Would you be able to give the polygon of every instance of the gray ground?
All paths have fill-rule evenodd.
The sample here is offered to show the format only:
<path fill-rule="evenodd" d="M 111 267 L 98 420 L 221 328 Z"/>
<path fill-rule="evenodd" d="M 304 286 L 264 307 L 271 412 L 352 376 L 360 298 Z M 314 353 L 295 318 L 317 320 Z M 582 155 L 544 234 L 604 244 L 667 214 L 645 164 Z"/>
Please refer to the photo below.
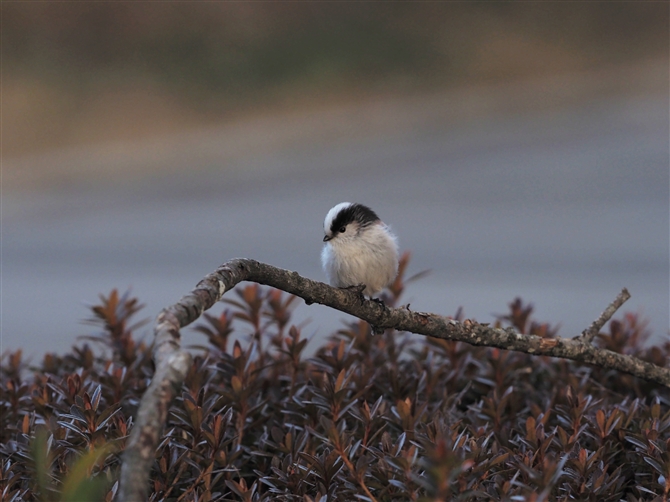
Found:
<path fill-rule="evenodd" d="M 432 269 L 431 275 L 409 286 L 406 298 L 414 309 L 452 314 L 462 305 L 467 316 L 487 322 L 517 296 L 535 303 L 537 318 L 562 325 L 561 335 L 571 337 L 587 326 L 625 285 L 633 295 L 624 309 L 643 312 L 658 338 L 667 335 L 669 323 L 669 249 L 668 98 L 666 93 L 628 93 L 529 105 L 522 92 L 514 96 L 487 94 L 489 101 L 504 100 L 506 106 L 481 105 L 477 94 L 416 98 L 393 104 L 381 102 L 291 118 L 246 123 L 234 144 L 235 125 L 184 139 L 173 138 L 163 151 L 180 153 L 162 159 L 169 175 L 154 173 L 122 183 L 82 181 L 39 191 L 3 190 L 2 245 L 2 350 L 20 348 L 35 356 L 51 350 L 62 351 L 93 329 L 79 323 L 100 292 L 131 287 L 147 306 L 143 316 L 151 316 L 180 297 L 219 264 L 233 257 L 252 257 L 323 281 L 319 260 L 324 215 L 337 201 L 359 201 L 370 205 L 398 234 L 402 248 L 412 251 L 411 272 Z M 320 336 L 336 328 L 345 316 L 322 307 L 300 305 L 295 319 L 312 319 L 303 332 Z M 73 165 L 89 162 L 91 169 L 110 161 L 70 152 L 65 157 L 30 161 Z M 201 343 L 201 335 L 189 332 L 185 343 Z M 527 99 L 541 99 L 543 89 L 534 89 Z"/>

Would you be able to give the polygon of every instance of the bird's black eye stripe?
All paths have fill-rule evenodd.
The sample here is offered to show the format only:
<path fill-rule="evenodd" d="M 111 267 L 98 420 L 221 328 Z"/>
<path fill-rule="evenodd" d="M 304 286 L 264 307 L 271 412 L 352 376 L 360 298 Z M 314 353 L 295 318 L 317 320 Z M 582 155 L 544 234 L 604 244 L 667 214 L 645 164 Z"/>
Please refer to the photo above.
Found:
<path fill-rule="evenodd" d="M 331 224 L 331 233 L 342 233 L 346 231 L 346 226 L 354 221 L 358 223 L 360 227 L 365 227 L 379 221 L 379 218 L 373 210 L 359 203 L 354 203 L 340 211 L 333 220 Z"/>

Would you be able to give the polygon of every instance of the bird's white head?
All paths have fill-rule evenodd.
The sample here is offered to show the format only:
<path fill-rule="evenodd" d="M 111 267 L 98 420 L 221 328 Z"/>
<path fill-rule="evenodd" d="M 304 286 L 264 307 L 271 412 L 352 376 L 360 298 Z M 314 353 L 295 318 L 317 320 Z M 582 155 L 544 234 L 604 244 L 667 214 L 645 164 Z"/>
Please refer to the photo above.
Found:
<path fill-rule="evenodd" d="M 323 241 L 332 243 L 349 241 L 373 225 L 382 223 L 375 212 L 366 206 L 358 203 L 342 202 L 330 209 L 327 214 L 324 221 L 324 236 Z"/>

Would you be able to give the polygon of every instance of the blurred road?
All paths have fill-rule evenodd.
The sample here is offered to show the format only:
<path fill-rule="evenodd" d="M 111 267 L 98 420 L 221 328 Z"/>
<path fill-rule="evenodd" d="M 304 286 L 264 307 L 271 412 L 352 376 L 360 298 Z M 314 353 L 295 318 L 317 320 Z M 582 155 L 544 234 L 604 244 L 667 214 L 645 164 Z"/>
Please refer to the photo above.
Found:
<path fill-rule="evenodd" d="M 235 257 L 252 257 L 323 281 L 319 260 L 323 217 L 329 208 L 340 201 L 360 201 L 373 207 L 398 234 L 402 250 L 412 250 L 411 273 L 430 268 L 433 273 L 408 287 L 406 299 L 415 309 L 452 315 L 462 305 L 466 315 L 486 323 L 518 295 L 535 304 L 537 319 L 563 325 L 559 334 L 571 337 L 589 325 L 624 286 L 633 294 L 623 310 L 643 312 L 657 337 L 667 336 L 669 324 L 669 206 L 668 95 L 663 93 L 593 97 L 564 106 L 511 108 L 502 113 L 477 113 L 464 120 L 441 101 L 414 100 L 400 110 L 409 117 L 402 126 L 385 127 L 386 116 L 374 107 L 355 111 L 350 132 L 345 124 L 336 136 L 274 144 L 266 129 L 280 134 L 281 123 L 266 123 L 257 149 L 252 145 L 222 163 L 214 156 L 193 157 L 186 166 L 178 155 L 165 176 L 154 174 L 117 183 L 72 183 L 42 191 L 3 191 L 2 244 L 2 350 L 21 348 L 36 357 L 47 351 L 63 351 L 93 329 L 79 323 L 99 294 L 129 287 L 147 306 L 142 315 L 154 317 L 161 308 L 177 300 L 220 263 Z M 331 332 L 346 315 L 302 304 L 296 312 L 296 320 L 312 319 L 303 333 L 321 335 Z M 209 141 L 232 149 L 225 132 L 208 131 Z M 184 343 L 202 343 L 202 336 L 190 331 Z"/>

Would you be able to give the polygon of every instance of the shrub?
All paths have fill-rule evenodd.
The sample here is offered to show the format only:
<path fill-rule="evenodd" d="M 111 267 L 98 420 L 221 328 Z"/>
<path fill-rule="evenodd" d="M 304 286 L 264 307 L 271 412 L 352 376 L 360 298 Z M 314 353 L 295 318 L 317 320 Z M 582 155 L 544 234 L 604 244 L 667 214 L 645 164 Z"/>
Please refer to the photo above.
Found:
<path fill-rule="evenodd" d="M 392 332 L 374 337 L 364 321 L 349 321 L 308 358 L 302 329 L 289 323 L 296 298 L 255 284 L 236 289 L 237 298 L 226 301 L 231 308 L 216 316 L 206 314 L 197 329 L 208 342 L 197 349 L 193 365 L 171 409 L 150 481 L 151 501 L 276 500 L 293 501 L 408 500 L 546 500 L 621 501 L 666 500 L 670 491 L 670 414 L 667 389 L 630 376 L 565 361 Z M 92 320 L 102 331 L 63 357 L 47 354 L 39 367 L 28 368 L 19 351 L 2 355 L 0 407 L 2 411 L 0 488 L 3 500 L 112 500 L 116 492 L 121 454 L 140 399 L 152 376 L 151 346 L 134 341 L 132 319 L 141 307 L 136 299 L 113 292 L 92 309 Z M 612 350 L 629 353 L 666 367 L 670 354 L 670 343 L 643 349 L 648 334 L 643 322 L 629 313 L 598 336 L 598 343 Z M 498 323 L 543 336 L 554 336 L 557 329 L 532 321 L 532 307 L 516 299 Z M 398 280 L 385 300 L 396 304 L 404 285 Z M 105 345 L 94 351 L 89 343 Z"/>

